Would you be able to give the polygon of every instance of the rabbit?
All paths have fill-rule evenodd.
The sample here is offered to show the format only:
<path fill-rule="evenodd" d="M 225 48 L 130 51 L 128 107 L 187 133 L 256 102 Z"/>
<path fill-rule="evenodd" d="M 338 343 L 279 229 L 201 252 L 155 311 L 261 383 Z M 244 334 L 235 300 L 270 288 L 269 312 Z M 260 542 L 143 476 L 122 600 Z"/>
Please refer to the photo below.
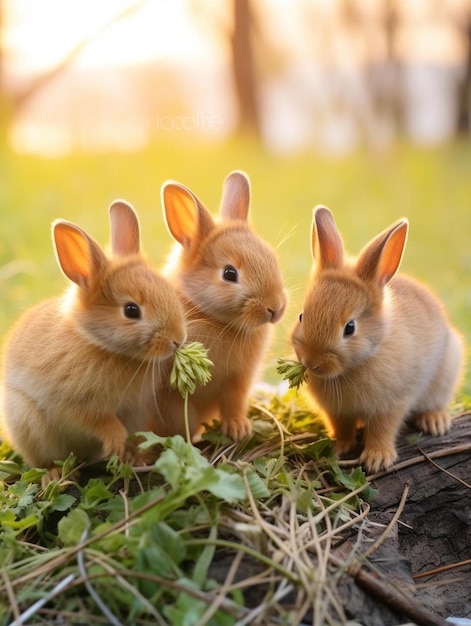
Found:
<path fill-rule="evenodd" d="M 49 468 L 51 477 L 59 477 L 53 462 L 66 458 L 71 451 L 81 460 L 97 461 L 115 455 L 130 461 L 138 451 L 126 442 L 129 434 L 142 430 L 150 430 L 148 405 L 155 394 L 155 369 L 167 359 L 171 359 L 175 351 L 186 340 L 186 325 L 180 300 L 170 283 L 151 268 L 140 253 L 140 234 L 138 218 L 131 206 L 123 201 L 115 201 L 110 208 L 112 257 L 107 256 L 97 242 L 75 224 L 62 220 L 55 221 L 52 228 L 53 242 L 58 263 L 66 278 L 74 283 L 64 295 L 46 300 L 27 311 L 10 332 L 5 348 L 3 396 L 3 425 L 8 440 L 30 466 Z"/>
<path fill-rule="evenodd" d="M 367 244 L 356 260 L 345 259 L 343 241 L 336 227 L 332 213 L 321 205 L 314 211 L 312 234 L 313 277 L 305 295 L 303 310 L 291 333 L 292 344 L 298 359 L 307 369 L 307 388 L 324 416 L 330 435 L 335 438 L 337 452 L 341 455 L 354 449 L 356 442 L 356 426 L 364 425 L 364 448 L 359 460 L 372 474 L 391 467 L 397 459 L 395 440 L 401 426 L 407 418 L 412 418 L 422 431 L 435 435 L 445 434 L 452 422 L 447 407 L 459 382 L 463 366 L 464 348 L 461 336 L 449 323 L 441 304 L 429 289 L 410 277 L 396 274 L 402 259 L 408 231 L 408 219 L 400 219 Z"/>
<path fill-rule="evenodd" d="M 162 201 L 165 217 L 169 231 L 176 241 L 175 249 L 163 272 L 176 288 L 181 297 L 186 314 L 188 341 L 200 341 L 208 350 L 208 355 L 213 363 L 211 380 L 206 386 L 197 388 L 189 401 L 190 430 L 194 442 L 200 438 L 202 424 L 210 424 L 214 420 L 220 420 L 223 434 L 236 442 L 250 435 L 253 428 L 247 416 L 250 391 L 269 343 L 273 325 L 280 320 L 286 308 L 287 298 L 280 269 L 274 251 L 255 234 L 248 223 L 250 196 L 250 184 L 246 174 L 235 170 L 225 178 L 219 220 L 215 220 L 198 198 L 187 187 L 170 180 L 162 186 Z M 155 432 L 162 435 L 183 433 L 183 401 L 177 392 L 162 384 L 155 413 Z"/>

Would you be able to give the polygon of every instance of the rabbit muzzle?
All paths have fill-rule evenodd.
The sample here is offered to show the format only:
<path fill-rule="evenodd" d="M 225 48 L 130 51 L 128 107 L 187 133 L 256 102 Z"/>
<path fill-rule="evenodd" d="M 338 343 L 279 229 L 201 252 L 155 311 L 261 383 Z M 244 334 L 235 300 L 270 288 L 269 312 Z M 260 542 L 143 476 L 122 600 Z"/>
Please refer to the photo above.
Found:
<path fill-rule="evenodd" d="M 268 317 L 268 322 L 274 324 L 278 322 L 282 317 L 285 311 L 286 307 L 286 303 L 282 303 L 277 309 L 273 308 L 267 307 Z"/>

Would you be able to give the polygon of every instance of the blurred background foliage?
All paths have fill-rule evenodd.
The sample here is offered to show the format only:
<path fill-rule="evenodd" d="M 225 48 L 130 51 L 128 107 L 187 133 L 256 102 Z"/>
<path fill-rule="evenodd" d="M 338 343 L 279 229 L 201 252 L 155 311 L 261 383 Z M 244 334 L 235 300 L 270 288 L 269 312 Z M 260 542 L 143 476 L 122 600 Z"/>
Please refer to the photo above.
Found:
<path fill-rule="evenodd" d="M 233 168 L 245 169 L 252 181 L 252 221 L 258 233 L 277 249 L 292 303 L 278 329 L 266 376 L 273 381 L 273 359 L 289 355 L 288 331 L 299 311 L 311 268 L 310 227 L 313 207 L 321 202 L 332 209 L 351 253 L 356 253 L 375 234 L 404 214 L 412 225 L 402 268 L 428 283 L 443 298 L 452 319 L 471 343 L 471 174 L 470 113 L 471 51 L 471 2 L 467 0 L 227 0 L 135 0 L 0 0 L 0 280 L 4 302 L 0 312 L 0 337 L 27 306 L 65 287 L 52 252 L 49 230 L 51 221 L 59 216 L 78 223 L 104 244 L 108 236 L 107 206 L 119 196 L 133 203 L 141 218 L 145 251 L 158 266 L 162 264 L 171 247 L 160 204 L 160 186 L 169 177 L 189 186 L 213 211 L 217 211 L 223 178 Z"/>

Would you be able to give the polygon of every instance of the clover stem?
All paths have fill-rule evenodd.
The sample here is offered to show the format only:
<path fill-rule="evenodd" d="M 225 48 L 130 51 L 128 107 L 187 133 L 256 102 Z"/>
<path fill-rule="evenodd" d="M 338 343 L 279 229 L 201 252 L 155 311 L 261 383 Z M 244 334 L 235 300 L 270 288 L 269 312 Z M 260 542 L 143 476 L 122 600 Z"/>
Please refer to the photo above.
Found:
<path fill-rule="evenodd" d="M 190 427 L 189 420 L 189 393 L 187 389 L 184 396 L 184 418 L 186 438 L 188 444 L 192 444 L 191 437 Z"/>

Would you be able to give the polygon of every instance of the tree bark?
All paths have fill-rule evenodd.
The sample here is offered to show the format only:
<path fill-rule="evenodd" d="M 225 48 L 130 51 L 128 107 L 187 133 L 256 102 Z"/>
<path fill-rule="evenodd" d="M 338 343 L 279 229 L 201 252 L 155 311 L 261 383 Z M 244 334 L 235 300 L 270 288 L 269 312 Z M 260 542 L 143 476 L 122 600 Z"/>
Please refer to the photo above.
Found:
<path fill-rule="evenodd" d="M 256 136 L 260 136 L 260 128 L 259 107 L 257 95 L 257 84 L 254 65 L 254 59 L 252 35 L 253 31 L 253 16 L 249 0 L 234 0 L 233 6 L 234 16 L 234 26 L 231 38 L 233 73 L 239 111 L 238 132 L 248 133 Z"/>
<path fill-rule="evenodd" d="M 468 135 L 471 131 L 470 109 L 471 87 L 471 15 L 469 15 L 466 27 L 467 51 L 466 65 L 462 82 L 460 87 L 458 107 L 459 105 L 458 116 L 458 133 Z"/>

